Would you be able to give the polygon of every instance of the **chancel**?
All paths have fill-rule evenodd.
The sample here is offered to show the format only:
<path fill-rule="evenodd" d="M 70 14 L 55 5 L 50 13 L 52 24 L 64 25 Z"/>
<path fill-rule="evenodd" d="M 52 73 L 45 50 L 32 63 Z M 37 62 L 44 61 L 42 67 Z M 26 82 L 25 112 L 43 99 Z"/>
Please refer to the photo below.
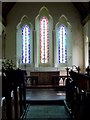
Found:
<path fill-rule="evenodd" d="M 1 100 L 2 116 L 2 120 L 17 120 L 38 119 L 49 120 L 47 119 L 56 120 L 90 120 L 90 2 L 3 2 L 2 5 L 2 56 L 0 60 L 2 63 L 2 96 Z"/>

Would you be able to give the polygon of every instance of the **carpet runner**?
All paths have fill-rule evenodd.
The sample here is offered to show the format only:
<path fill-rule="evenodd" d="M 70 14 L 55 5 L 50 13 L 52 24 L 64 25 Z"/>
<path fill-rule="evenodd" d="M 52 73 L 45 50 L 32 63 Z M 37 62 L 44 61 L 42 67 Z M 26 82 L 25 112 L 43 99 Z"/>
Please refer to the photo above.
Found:
<path fill-rule="evenodd" d="M 63 105 L 62 106 L 60 105 L 61 106 L 57 105 L 31 105 L 29 104 L 27 108 L 27 109 L 26 113 L 24 117 L 24 120 L 71 120 L 69 113 L 68 113 Z"/>

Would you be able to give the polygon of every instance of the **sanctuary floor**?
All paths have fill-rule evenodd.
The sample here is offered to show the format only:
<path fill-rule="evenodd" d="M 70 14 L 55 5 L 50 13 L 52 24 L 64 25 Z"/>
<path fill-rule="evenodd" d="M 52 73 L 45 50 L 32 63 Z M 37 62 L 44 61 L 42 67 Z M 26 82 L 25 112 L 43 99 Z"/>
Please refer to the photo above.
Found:
<path fill-rule="evenodd" d="M 26 101 L 32 103 L 36 103 L 37 102 L 39 104 L 43 103 L 44 105 L 44 103 L 48 104 L 51 103 L 49 104 L 54 103 L 55 103 L 55 104 L 63 102 L 66 98 L 66 94 L 65 91 L 61 91 L 56 89 L 50 88 L 45 88 L 47 89 L 43 88 L 35 88 L 37 89 L 33 88 L 35 89 L 27 89 L 26 92 Z"/>

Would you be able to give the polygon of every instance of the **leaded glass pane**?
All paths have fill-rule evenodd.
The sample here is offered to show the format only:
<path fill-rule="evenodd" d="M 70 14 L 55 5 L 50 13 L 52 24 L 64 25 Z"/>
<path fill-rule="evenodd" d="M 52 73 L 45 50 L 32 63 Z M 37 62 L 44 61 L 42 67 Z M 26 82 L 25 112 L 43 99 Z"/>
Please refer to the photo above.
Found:
<path fill-rule="evenodd" d="M 65 26 L 61 25 L 63 26 L 59 26 L 58 29 L 58 63 L 67 63 L 67 51 L 66 38 L 66 31 Z"/>
<path fill-rule="evenodd" d="M 43 63 L 48 63 L 49 59 L 49 41 L 48 28 L 48 21 L 46 17 L 42 17 L 42 19 L 40 21 L 40 62 Z"/>
<path fill-rule="evenodd" d="M 24 25 L 22 28 L 22 63 L 30 63 L 30 29 L 28 25 Z"/>

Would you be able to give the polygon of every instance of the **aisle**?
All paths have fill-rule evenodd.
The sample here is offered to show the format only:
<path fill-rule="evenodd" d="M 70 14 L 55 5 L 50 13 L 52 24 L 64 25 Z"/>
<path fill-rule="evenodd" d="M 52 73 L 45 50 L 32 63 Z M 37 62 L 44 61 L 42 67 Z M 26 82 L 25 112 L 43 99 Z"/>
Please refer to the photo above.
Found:
<path fill-rule="evenodd" d="M 59 105 L 30 105 L 29 103 L 26 114 L 24 118 L 24 120 L 28 120 L 26 119 L 31 120 L 71 120 L 69 115 L 64 106 L 62 105 L 63 106 Z"/>

